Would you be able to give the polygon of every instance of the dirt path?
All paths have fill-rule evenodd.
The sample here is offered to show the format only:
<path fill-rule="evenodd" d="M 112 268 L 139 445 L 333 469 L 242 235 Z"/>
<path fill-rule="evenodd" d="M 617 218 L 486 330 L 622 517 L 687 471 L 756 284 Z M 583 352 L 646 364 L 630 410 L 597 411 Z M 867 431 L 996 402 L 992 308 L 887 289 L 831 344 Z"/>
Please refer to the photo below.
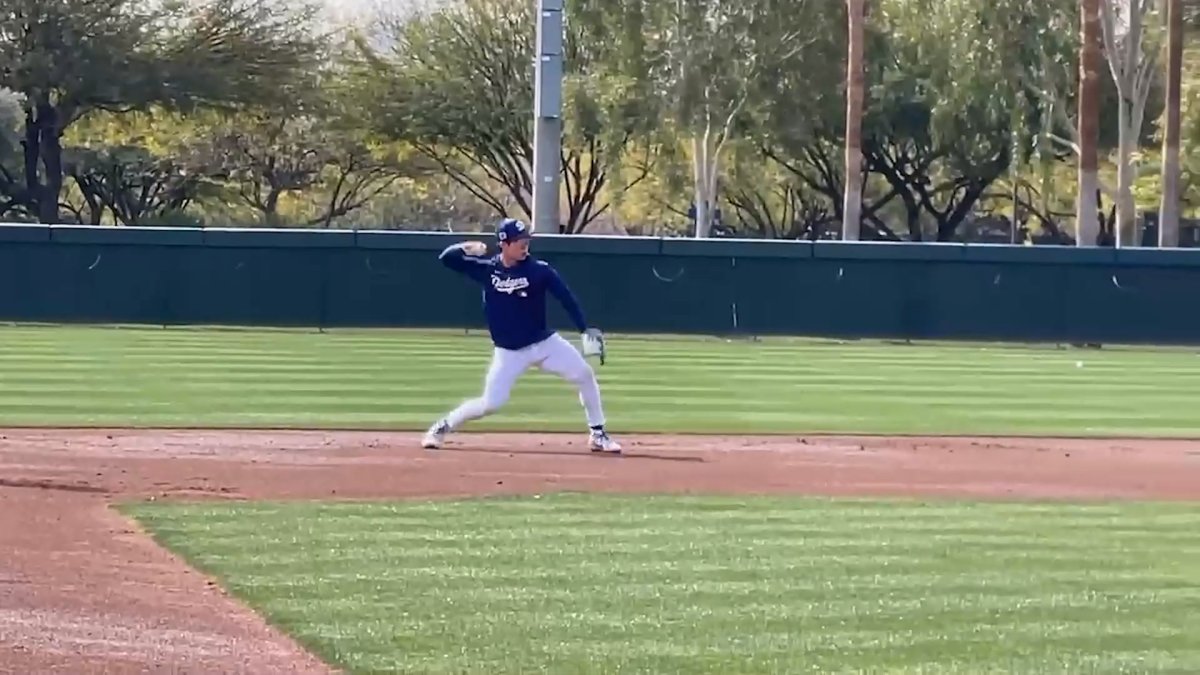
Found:
<path fill-rule="evenodd" d="M 203 577 L 149 541 L 107 505 L 115 501 L 140 498 L 311 499 L 498 494 L 566 490 L 661 492 L 779 493 L 1057 499 L 1200 499 L 1200 444 L 1192 442 L 906 438 L 721 438 L 657 436 L 623 439 L 631 448 L 626 457 L 592 456 L 575 436 L 464 435 L 440 452 L 421 451 L 415 435 L 365 432 L 62 431 L 0 430 L 0 673 L 107 672 L 320 673 L 329 670 Z"/>

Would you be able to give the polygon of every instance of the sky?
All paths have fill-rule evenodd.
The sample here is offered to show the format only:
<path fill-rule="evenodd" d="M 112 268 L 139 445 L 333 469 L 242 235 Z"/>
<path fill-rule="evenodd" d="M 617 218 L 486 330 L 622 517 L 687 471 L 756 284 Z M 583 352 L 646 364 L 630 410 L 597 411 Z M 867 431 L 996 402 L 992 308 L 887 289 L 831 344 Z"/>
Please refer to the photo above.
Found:
<path fill-rule="evenodd" d="M 331 13 L 340 18 L 358 18 L 370 15 L 377 4 L 377 0 L 324 0 Z M 405 0 L 398 0 L 401 2 L 407 1 Z"/>
<path fill-rule="evenodd" d="M 436 4 L 439 0 L 323 0 L 334 17 L 349 19 L 360 19 L 375 14 L 377 8 L 384 8 L 390 13 L 401 12 L 405 9 L 425 5 Z"/>

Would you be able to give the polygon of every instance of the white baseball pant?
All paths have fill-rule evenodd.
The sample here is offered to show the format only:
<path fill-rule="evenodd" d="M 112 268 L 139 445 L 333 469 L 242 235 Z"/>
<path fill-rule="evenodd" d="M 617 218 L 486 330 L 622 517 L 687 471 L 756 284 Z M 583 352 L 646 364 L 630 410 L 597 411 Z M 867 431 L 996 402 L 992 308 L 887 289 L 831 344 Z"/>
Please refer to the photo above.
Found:
<path fill-rule="evenodd" d="M 446 420 L 451 429 L 458 429 L 462 424 L 494 413 L 506 403 L 517 380 L 529 367 L 536 367 L 559 376 L 577 386 L 589 427 L 602 427 L 605 423 L 600 392 L 593 368 L 576 348 L 559 334 L 555 333 L 545 340 L 519 350 L 509 350 L 496 347 L 485 379 L 483 395 L 464 402 L 447 416 Z"/>

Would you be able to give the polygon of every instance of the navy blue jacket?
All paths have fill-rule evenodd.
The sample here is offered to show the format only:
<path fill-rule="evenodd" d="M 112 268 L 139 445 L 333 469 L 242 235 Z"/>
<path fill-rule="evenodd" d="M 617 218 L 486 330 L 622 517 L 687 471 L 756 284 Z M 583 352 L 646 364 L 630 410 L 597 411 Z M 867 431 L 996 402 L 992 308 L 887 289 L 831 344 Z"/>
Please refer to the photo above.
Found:
<path fill-rule="evenodd" d="M 577 299 L 557 272 L 550 264 L 530 256 L 512 267 L 505 267 L 498 255 L 487 257 L 468 256 L 459 243 L 444 249 L 439 258 L 448 268 L 464 274 L 482 285 L 484 310 L 489 331 L 494 345 L 506 350 L 518 350 L 546 339 L 554 333 L 547 327 L 545 298 L 547 291 L 556 297 L 581 333 L 587 329 L 586 321 Z"/>

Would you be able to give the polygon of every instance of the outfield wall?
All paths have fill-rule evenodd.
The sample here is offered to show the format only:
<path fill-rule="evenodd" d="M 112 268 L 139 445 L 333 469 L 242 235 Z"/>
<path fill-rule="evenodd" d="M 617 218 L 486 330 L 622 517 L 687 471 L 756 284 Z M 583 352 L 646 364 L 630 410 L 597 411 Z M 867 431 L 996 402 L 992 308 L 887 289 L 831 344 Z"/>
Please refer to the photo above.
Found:
<path fill-rule="evenodd" d="M 858 337 L 1186 343 L 1200 344 L 1200 250 L 1115 249 L 989 245 L 710 240 L 539 235 L 534 251 L 557 266 L 575 289 L 594 324 L 608 331 Z M 0 320 L 19 321 L 351 327 L 482 327 L 479 290 L 438 263 L 437 252 L 464 235 L 340 230 L 272 230 L 0 225 Z M 552 315 L 557 326 L 568 328 L 557 308 Z"/>

